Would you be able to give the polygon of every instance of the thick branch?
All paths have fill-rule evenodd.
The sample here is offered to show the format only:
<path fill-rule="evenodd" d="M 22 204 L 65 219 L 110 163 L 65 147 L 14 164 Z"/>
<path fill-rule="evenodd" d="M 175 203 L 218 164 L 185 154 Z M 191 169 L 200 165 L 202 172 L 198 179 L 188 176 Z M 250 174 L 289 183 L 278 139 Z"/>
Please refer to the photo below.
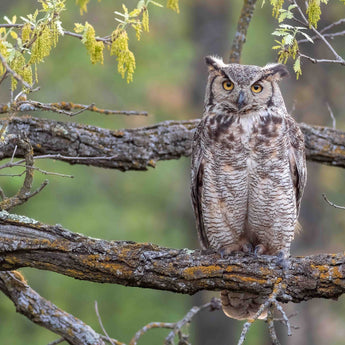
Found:
<path fill-rule="evenodd" d="M 247 291 L 265 296 L 270 294 L 278 277 L 283 277 L 282 268 L 277 265 L 275 257 L 255 257 L 238 255 L 222 259 L 216 254 L 203 255 L 200 251 L 169 249 L 146 243 L 138 243 L 123 241 L 107 241 L 90 238 L 65 230 L 58 225 L 48 226 L 27 218 L 8 214 L 4 210 L 0 215 L 0 270 L 11 270 L 21 267 L 30 267 L 52 271 L 79 279 L 104 283 L 114 283 L 123 285 L 164 290 L 186 294 L 193 294 L 201 290 L 214 290 Z M 278 300 L 284 302 L 299 302 L 313 298 L 336 298 L 345 292 L 345 258 L 343 254 L 321 254 L 302 258 L 291 258 L 290 266 L 285 273 L 286 289 L 284 295 L 278 295 Z"/>
<path fill-rule="evenodd" d="M 232 63 L 239 63 L 242 51 L 243 46 L 246 40 L 247 31 L 252 18 L 255 6 L 257 0 L 244 0 L 243 6 L 241 12 L 238 22 L 237 29 L 230 53 L 229 62 Z"/>
<path fill-rule="evenodd" d="M 0 272 L 0 290 L 8 296 L 12 300 L 16 307 L 17 312 L 21 313 L 35 323 L 40 325 L 63 337 L 69 344 L 78 345 L 103 345 L 106 343 L 102 340 L 102 336 L 98 334 L 90 327 L 72 315 L 60 309 L 56 306 L 39 295 L 39 294 L 29 287 L 21 275 L 16 272 Z"/>
<path fill-rule="evenodd" d="M 170 121 L 162 122 L 152 126 L 134 129 L 110 130 L 86 125 L 26 117 L 14 118 L 0 120 L 0 134 L 3 138 L 0 142 L 0 159 L 11 158 L 14 151 L 15 138 L 24 133 L 29 140 L 34 150 L 35 155 L 44 155 L 40 158 L 52 158 L 68 162 L 72 164 L 83 164 L 123 170 L 146 170 L 149 166 L 154 167 L 157 161 L 162 160 L 175 159 L 190 155 L 193 135 L 199 119 L 186 121 Z M 312 126 L 301 123 L 300 126 L 305 136 L 307 159 L 331 165 L 345 168 L 345 133 L 328 127 Z M 24 152 L 19 148 L 16 152 L 16 156 L 22 157 Z"/>

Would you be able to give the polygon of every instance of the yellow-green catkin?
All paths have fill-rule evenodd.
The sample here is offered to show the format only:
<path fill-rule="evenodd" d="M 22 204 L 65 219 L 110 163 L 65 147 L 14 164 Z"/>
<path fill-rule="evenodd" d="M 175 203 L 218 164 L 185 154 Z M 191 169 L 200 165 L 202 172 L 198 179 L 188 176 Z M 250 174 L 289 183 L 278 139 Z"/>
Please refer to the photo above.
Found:
<path fill-rule="evenodd" d="M 95 35 L 95 31 L 92 25 L 87 22 L 85 24 L 85 30 L 83 36 L 82 42 L 83 42 L 90 56 L 90 59 L 93 64 L 99 62 L 103 65 L 103 52 L 104 46 L 103 42 L 99 41 L 96 41 Z"/>
<path fill-rule="evenodd" d="M 12 69 L 14 71 L 23 78 L 24 81 L 31 85 L 32 85 L 32 70 L 30 65 L 27 65 L 24 57 L 21 53 L 17 52 L 13 60 L 11 61 L 10 66 Z M 17 85 L 17 81 L 13 76 L 11 79 L 11 87 L 12 91 L 16 89 Z"/>
<path fill-rule="evenodd" d="M 31 31 L 31 24 L 27 23 L 22 27 L 21 36 L 23 44 L 28 43 L 30 41 L 32 29 Z"/>
<path fill-rule="evenodd" d="M 178 0 L 167 0 L 167 8 L 169 8 L 173 10 L 178 13 L 180 12 L 179 9 L 179 4 Z"/>
<path fill-rule="evenodd" d="M 80 9 L 80 15 L 83 15 L 84 12 L 87 12 L 87 4 L 88 4 L 90 0 L 76 0 L 76 4 L 79 5 Z"/>
<path fill-rule="evenodd" d="M 309 0 L 308 5 L 307 11 L 306 12 L 308 16 L 309 25 L 310 27 L 313 26 L 316 28 L 317 28 L 317 24 L 320 19 L 321 13 L 320 0 Z"/>
<path fill-rule="evenodd" d="M 272 11 L 272 16 L 276 18 L 278 18 L 279 13 L 280 9 L 282 9 L 284 2 L 284 0 L 270 0 L 271 5 L 273 6 Z"/>
<path fill-rule="evenodd" d="M 0 28 L 0 52 L 2 56 L 6 59 L 8 56 L 8 52 L 7 48 L 5 44 L 5 37 L 4 39 L 2 36 L 3 33 L 4 37 L 6 36 L 6 29 L 4 28 Z M 5 69 L 2 63 L 0 61 L 0 77 L 4 74 L 6 70 Z"/>
<path fill-rule="evenodd" d="M 122 29 L 116 29 L 112 34 L 112 44 L 111 48 L 110 55 L 116 55 L 118 63 L 118 71 L 124 79 L 126 72 L 128 77 L 126 79 L 128 83 L 132 81 L 135 68 L 136 67 L 134 54 L 128 49 L 128 36 L 126 31 Z"/>
<path fill-rule="evenodd" d="M 142 26 L 144 31 L 149 32 L 149 15 L 147 10 L 146 7 L 143 11 L 142 20 Z"/>
<path fill-rule="evenodd" d="M 30 64 L 33 63 L 38 63 L 42 61 L 45 57 L 49 56 L 50 52 L 52 48 L 53 42 L 50 28 L 46 25 L 47 26 L 44 26 L 42 30 L 36 33 L 37 37 L 32 47 L 31 54 Z"/>

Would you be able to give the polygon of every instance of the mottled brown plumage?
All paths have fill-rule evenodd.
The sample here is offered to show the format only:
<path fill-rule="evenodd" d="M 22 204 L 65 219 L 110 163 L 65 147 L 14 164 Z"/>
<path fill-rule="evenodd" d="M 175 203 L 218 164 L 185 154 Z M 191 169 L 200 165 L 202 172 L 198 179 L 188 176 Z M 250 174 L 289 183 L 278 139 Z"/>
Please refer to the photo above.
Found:
<path fill-rule="evenodd" d="M 288 114 L 277 82 L 288 74 L 285 65 L 273 64 L 263 67 L 233 64 L 224 64 L 222 59 L 207 56 L 206 61 L 209 67 L 209 76 L 206 90 L 204 116 L 197 128 L 194 138 L 192 158 L 191 185 L 192 199 L 201 246 L 205 249 L 211 248 L 225 255 L 238 251 L 272 255 L 283 254 L 285 258 L 289 256 L 291 242 L 294 236 L 303 192 L 306 180 L 306 170 L 303 135 L 294 120 Z M 228 316 L 240 319 L 251 318 L 265 300 L 247 292 L 237 293 L 223 291 L 221 295 L 224 311 Z"/>

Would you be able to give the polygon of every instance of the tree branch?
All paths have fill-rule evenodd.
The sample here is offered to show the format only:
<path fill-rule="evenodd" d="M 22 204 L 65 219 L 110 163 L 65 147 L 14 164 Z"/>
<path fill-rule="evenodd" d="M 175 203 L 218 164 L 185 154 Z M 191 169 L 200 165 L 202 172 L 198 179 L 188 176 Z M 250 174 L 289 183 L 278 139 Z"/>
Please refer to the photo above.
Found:
<path fill-rule="evenodd" d="M 124 115 L 129 116 L 133 115 L 142 116 L 146 116 L 149 114 L 144 111 L 113 110 L 97 108 L 94 104 L 85 105 L 69 102 L 62 102 L 44 103 L 36 101 L 30 100 L 25 100 L 21 101 L 18 101 L 11 104 L 0 104 L 0 114 L 6 113 L 36 111 L 51 111 L 57 113 L 64 114 L 71 117 L 75 116 L 87 110 L 90 111 L 95 112 L 106 115 Z M 73 112 L 70 111 L 76 109 L 79 111 Z"/>
<path fill-rule="evenodd" d="M 69 344 L 78 345 L 103 345 L 106 343 L 102 340 L 102 336 L 98 334 L 90 327 L 72 315 L 60 309 L 56 306 L 42 297 L 36 292 L 28 286 L 26 282 L 18 272 L 0 272 L 0 290 L 10 298 L 15 305 L 17 312 L 22 314 L 35 323 L 46 328 L 55 333 L 63 337 Z"/>
<path fill-rule="evenodd" d="M 15 145 L 15 138 L 25 133 L 34 150 L 35 158 L 48 158 L 60 160 L 73 164 L 82 164 L 122 170 L 146 170 L 149 166 L 154 167 L 157 161 L 175 159 L 190 155 L 193 135 L 199 119 L 186 121 L 166 121 L 147 127 L 133 129 L 111 130 L 80 124 L 26 117 L 14 118 L 0 120 L 0 134 L 2 138 L 0 142 L 0 159 L 12 157 Z M 328 127 L 312 126 L 301 123 L 300 125 L 305 137 L 307 159 L 318 162 L 345 168 L 345 133 Z M 25 153 L 19 147 L 16 152 L 16 157 L 22 157 Z"/>
<path fill-rule="evenodd" d="M 243 46 L 246 40 L 247 31 L 252 18 L 257 0 L 244 0 L 243 6 L 241 12 L 238 22 L 237 29 L 230 53 L 229 62 L 232 63 L 240 63 L 240 59 L 242 51 Z"/>
<path fill-rule="evenodd" d="M 153 244 L 124 241 L 109 241 L 94 239 L 70 232 L 59 225 L 50 226 L 22 216 L 11 215 L 4 210 L 0 214 L 0 270 L 11 270 L 22 267 L 30 267 L 52 271 L 78 279 L 102 283 L 112 283 L 129 286 L 163 290 L 186 294 L 193 294 L 202 290 L 213 290 L 246 291 L 264 296 L 270 296 L 278 277 L 284 277 L 285 291 L 277 296 L 279 302 L 299 302 L 314 298 L 336 298 L 345 292 L 345 256 L 341 254 L 322 254 L 306 257 L 290 258 L 290 267 L 283 272 L 275 257 L 265 256 L 259 257 L 236 255 L 221 260 L 217 254 L 206 255 L 197 250 L 164 248 Z"/>

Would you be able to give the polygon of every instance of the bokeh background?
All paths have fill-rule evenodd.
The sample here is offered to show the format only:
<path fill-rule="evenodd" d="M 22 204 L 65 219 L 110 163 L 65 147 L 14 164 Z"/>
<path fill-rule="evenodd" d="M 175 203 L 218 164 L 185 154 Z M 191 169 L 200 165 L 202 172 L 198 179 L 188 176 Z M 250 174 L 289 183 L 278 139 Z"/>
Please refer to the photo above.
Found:
<path fill-rule="evenodd" d="M 31 97 L 42 102 L 65 101 L 87 104 L 93 103 L 102 108 L 149 111 L 149 118 L 106 116 L 85 112 L 74 118 L 73 121 L 109 128 L 139 127 L 165 120 L 182 120 L 200 117 L 203 109 L 203 97 L 207 73 L 203 58 L 207 54 L 218 54 L 226 59 L 234 36 L 242 1 L 209 0 L 185 0 L 180 3 L 180 15 L 168 10 L 153 7 L 150 12 L 150 33 L 143 35 L 140 43 L 131 35 L 130 46 L 137 58 L 137 68 L 133 83 L 128 84 L 117 74 L 114 58 L 105 57 L 104 65 L 91 65 L 85 48 L 78 40 L 71 37 L 62 37 L 51 55 L 39 68 L 39 84 L 42 89 Z M 68 229 L 90 236 L 112 240 L 127 240 L 151 242 L 164 246 L 179 248 L 199 248 L 189 195 L 189 158 L 159 162 L 156 168 L 143 172 L 122 172 L 83 166 L 74 166 L 54 161 L 39 162 L 43 169 L 74 175 L 74 179 L 50 176 L 50 185 L 37 196 L 24 205 L 11 211 L 51 224 L 59 223 Z M 47 299 L 86 322 L 101 333 L 93 303 L 97 300 L 104 325 L 110 335 L 127 343 L 137 330 L 151 321 L 173 322 L 179 320 L 194 305 L 201 305 L 218 293 L 203 292 L 191 297 L 165 292 L 79 281 L 50 272 L 31 269 L 21 269 L 31 286 Z M 345 175 L 343 170 L 308 162 L 308 182 L 301 212 L 303 231 L 295 240 L 292 247 L 292 255 L 343 251 L 345 246 L 345 213 L 326 204 L 320 195 L 324 192 L 333 202 L 345 205 Z M 326 104 L 330 105 L 336 118 L 338 129 L 345 130 L 344 68 L 337 65 L 315 65 L 307 62 L 303 64 L 303 75 L 296 81 L 290 63 L 291 78 L 280 85 L 288 108 L 299 122 L 331 126 L 332 122 Z M 292 324 L 301 328 L 293 331 L 293 336 L 287 339 L 285 329 L 279 329 L 282 344 L 306 345 L 345 344 L 345 299 L 337 300 L 315 300 L 285 307 L 291 313 L 297 310 L 299 314 L 292 318 Z M 16 312 L 12 302 L 0 294 L 0 345 L 46 344 L 59 337 L 32 323 Z M 271 15 L 269 3 L 262 7 L 259 0 L 248 34 L 242 57 L 242 63 L 262 65 L 276 60 L 272 32 L 277 24 Z M 196 318 L 190 328 L 194 345 L 236 344 L 243 323 L 226 318 L 221 312 L 205 312 Z M 72 30 L 75 22 L 89 21 L 95 28 L 98 35 L 107 35 L 115 26 L 113 10 L 121 10 L 121 1 L 91 1 L 86 14 L 81 18 L 78 7 L 73 0 L 67 2 L 67 9 L 62 16 L 64 29 Z M 39 5 L 35 0 L 0 0 L 0 18 L 25 15 L 33 12 Z M 250 331 L 245 344 L 265 345 L 270 343 L 265 324 L 259 320 Z M 331 1 L 323 13 L 320 27 L 345 16 L 345 6 L 339 1 Z M 142 337 L 139 344 L 146 345 L 162 344 L 167 330 L 152 330 Z M 15 193 L 21 182 L 19 178 L 0 177 L 0 185 L 8 194 Z M 325 58 L 329 54 L 323 45 L 308 47 L 308 54 Z M 71 120 L 57 114 L 35 113 L 31 115 L 66 121 Z M 0 103 L 7 102 L 9 98 L 8 88 L 3 86 L 0 90 Z M 344 41 L 340 39 L 334 42 L 339 54 L 345 55 Z M 35 182 L 37 187 L 45 177 L 37 173 Z M 136 1 L 126 1 L 128 8 L 134 8 Z"/>

